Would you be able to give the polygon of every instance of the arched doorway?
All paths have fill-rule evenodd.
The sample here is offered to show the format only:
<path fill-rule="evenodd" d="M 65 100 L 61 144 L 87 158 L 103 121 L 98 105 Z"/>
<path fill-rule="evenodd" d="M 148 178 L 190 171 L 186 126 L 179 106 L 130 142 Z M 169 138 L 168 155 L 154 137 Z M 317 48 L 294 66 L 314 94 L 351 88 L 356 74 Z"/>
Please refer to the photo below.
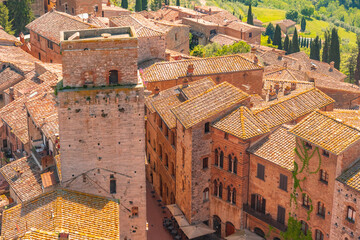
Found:
<path fill-rule="evenodd" d="M 230 222 L 226 222 L 226 237 L 234 233 L 235 232 L 235 228 L 233 224 Z"/>
<path fill-rule="evenodd" d="M 261 237 L 265 238 L 263 237 L 265 237 L 265 233 L 259 228 L 256 227 L 254 230 L 254 234 L 255 233 Z"/>
<path fill-rule="evenodd" d="M 216 236 L 221 237 L 221 220 L 218 216 L 214 215 L 213 218 L 213 228 L 215 231 Z"/>

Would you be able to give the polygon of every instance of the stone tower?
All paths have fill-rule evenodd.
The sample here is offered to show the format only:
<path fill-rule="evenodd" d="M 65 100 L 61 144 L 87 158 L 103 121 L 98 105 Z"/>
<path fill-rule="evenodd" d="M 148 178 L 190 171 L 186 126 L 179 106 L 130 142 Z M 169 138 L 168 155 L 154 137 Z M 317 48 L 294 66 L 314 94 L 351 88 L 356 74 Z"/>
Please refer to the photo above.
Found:
<path fill-rule="evenodd" d="M 61 47 L 63 66 L 63 82 L 57 86 L 59 109 L 59 119 L 61 155 L 61 183 L 63 187 L 87 193 L 120 199 L 120 239 L 135 240 L 141 240 L 146 239 L 146 193 L 145 170 L 144 97 L 144 88 L 137 72 L 137 49 L 138 41 L 133 28 L 127 27 L 117 28 L 96 29 L 61 32 Z"/>

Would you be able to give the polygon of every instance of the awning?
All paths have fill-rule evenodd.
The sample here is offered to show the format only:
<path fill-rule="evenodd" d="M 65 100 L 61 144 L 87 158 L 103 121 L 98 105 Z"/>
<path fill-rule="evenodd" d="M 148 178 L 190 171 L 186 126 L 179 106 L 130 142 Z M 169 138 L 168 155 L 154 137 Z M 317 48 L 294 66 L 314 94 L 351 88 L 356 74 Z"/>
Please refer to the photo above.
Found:
<path fill-rule="evenodd" d="M 189 239 L 193 239 L 202 236 L 210 234 L 216 232 L 208 226 L 202 223 L 189 225 L 189 223 L 180 209 L 176 204 L 171 204 L 173 205 L 167 205 L 167 207 L 171 213 L 173 215 L 179 226 L 179 227 Z"/>
<path fill-rule="evenodd" d="M 261 240 L 265 239 L 252 232 L 246 229 L 243 230 L 238 230 L 233 234 L 224 238 L 227 240 Z"/>

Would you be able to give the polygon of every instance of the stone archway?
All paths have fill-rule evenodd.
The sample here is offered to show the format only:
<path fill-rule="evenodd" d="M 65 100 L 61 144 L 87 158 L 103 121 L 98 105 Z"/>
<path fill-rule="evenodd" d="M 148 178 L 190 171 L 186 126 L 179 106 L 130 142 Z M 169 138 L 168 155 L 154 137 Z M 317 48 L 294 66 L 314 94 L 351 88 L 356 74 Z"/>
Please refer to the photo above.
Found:
<path fill-rule="evenodd" d="M 255 227 L 257 228 L 254 228 L 254 233 L 260 236 L 261 237 L 265 238 L 265 234 L 264 231 L 259 228 Z"/>
<path fill-rule="evenodd" d="M 214 215 L 213 218 L 213 228 L 215 231 L 216 236 L 221 237 L 221 220 L 218 216 Z"/>
<path fill-rule="evenodd" d="M 226 237 L 234 233 L 235 233 L 235 229 L 234 225 L 230 222 L 226 222 L 225 235 Z"/>

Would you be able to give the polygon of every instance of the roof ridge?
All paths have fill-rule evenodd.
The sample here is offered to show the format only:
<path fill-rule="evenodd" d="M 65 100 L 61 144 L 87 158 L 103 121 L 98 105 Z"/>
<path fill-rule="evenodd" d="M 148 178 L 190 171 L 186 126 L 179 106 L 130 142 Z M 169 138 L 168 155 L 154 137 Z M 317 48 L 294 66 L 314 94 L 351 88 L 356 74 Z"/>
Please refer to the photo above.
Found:
<path fill-rule="evenodd" d="M 347 123 L 341 119 L 338 119 L 334 117 L 330 116 L 326 114 L 325 113 L 325 112 L 320 110 L 316 110 L 316 112 L 317 112 L 323 116 L 324 116 L 336 122 L 345 126 L 353 129 L 359 132 L 360 132 L 360 129 L 357 128 Z M 340 120 L 342 121 L 339 121 Z"/>
<path fill-rule="evenodd" d="M 240 112 L 240 117 L 242 132 L 242 136 L 244 139 L 246 135 L 245 132 L 244 120 L 245 122 L 243 111 L 244 113 L 244 109 L 242 106 L 239 108 Z"/>
<path fill-rule="evenodd" d="M 97 27 L 87 22 L 82 21 L 79 19 L 69 14 L 62 12 L 54 10 L 53 13 L 56 13 L 68 18 L 71 19 L 75 20 L 81 23 L 83 23 L 92 27 Z M 48 12 L 48 13 L 52 13 L 50 12 L 52 11 Z"/>

